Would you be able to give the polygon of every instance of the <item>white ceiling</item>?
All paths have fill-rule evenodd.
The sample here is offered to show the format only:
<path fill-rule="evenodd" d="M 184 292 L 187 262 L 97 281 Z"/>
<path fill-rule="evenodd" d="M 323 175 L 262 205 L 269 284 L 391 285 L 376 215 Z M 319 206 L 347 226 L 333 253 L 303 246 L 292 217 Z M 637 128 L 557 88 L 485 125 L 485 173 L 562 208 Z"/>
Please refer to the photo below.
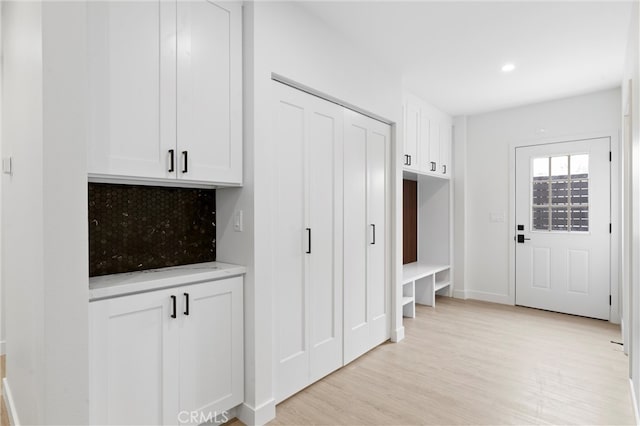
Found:
<path fill-rule="evenodd" d="M 452 115 L 473 114 L 617 87 L 621 83 L 631 11 L 631 1 L 518 1 L 445 1 L 381 2 L 359 1 L 302 2 L 302 6 L 384 63 L 386 67 L 402 74 L 406 88 Z M 507 75 L 500 68 L 507 62 L 515 63 L 516 69 Z"/>

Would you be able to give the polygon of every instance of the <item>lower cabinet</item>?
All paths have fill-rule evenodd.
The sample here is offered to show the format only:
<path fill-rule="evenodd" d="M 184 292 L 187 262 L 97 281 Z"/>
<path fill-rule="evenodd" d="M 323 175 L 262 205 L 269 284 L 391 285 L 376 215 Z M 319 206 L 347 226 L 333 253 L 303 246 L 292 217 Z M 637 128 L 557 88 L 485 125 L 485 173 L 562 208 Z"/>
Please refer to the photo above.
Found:
<path fill-rule="evenodd" d="M 177 425 L 200 424 L 211 420 L 226 421 L 226 411 L 243 402 L 243 277 L 225 279 L 91 302 L 89 310 L 90 316 L 90 419 L 92 424 L 163 425 Z"/>

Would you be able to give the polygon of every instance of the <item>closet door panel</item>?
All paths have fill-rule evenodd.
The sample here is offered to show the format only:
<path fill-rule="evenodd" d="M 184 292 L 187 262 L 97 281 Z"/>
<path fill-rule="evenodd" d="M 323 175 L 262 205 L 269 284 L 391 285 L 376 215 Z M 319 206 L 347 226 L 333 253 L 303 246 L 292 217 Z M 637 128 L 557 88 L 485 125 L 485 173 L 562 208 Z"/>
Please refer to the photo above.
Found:
<path fill-rule="evenodd" d="M 311 253 L 307 254 L 308 268 L 308 285 L 311 303 L 309 307 L 310 329 L 310 366 L 311 382 L 319 379 L 342 365 L 342 289 L 337 258 L 340 253 L 337 249 L 336 236 L 339 236 L 336 206 L 338 199 L 336 171 L 336 151 L 341 148 L 343 121 L 341 107 L 319 99 L 311 99 L 314 108 L 309 111 L 308 153 L 307 166 L 309 183 L 308 190 L 308 221 L 312 239 L 310 243 Z"/>
<path fill-rule="evenodd" d="M 346 112 L 344 151 L 344 251 L 345 255 L 344 264 L 344 313 L 345 329 L 344 362 L 348 363 L 362 353 L 362 348 L 367 347 L 369 332 L 368 326 L 369 310 L 367 299 L 368 292 L 367 285 L 367 249 L 371 233 L 370 227 L 367 223 L 367 202 L 366 198 L 367 186 L 367 128 L 356 121 L 356 113 Z"/>
<path fill-rule="evenodd" d="M 308 296 L 305 286 L 305 238 L 305 161 L 304 143 L 306 136 L 306 112 L 303 98 L 284 87 L 277 86 L 280 101 L 277 103 L 276 150 L 274 169 L 273 196 L 274 204 L 279 206 L 278 214 L 274 215 L 274 225 L 271 234 L 278 237 L 273 239 L 273 270 L 276 289 L 276 372 L 277 376 L 276 395 L 279 400 L 285 398 L 306 384 L 308 373 L 308 329 L 307 316 Z"/>
<path fill-rule="evenodd" d="M 371 330 L 370 341 L 370 347 L 376 346 L 389 338 L 390 311 L 390 303 L 387 283 L 389 279 L 387 268 L 387 226 L 386 192 L 388 175 L 386 171 L 387 167 L 390 132 L 387 125 L 371 120 L 369 124 L 370 128 L 367 150 L 367 204 L 368 220 L 372 233 L 368 246 L 367 273 L 367 283 Z"/>

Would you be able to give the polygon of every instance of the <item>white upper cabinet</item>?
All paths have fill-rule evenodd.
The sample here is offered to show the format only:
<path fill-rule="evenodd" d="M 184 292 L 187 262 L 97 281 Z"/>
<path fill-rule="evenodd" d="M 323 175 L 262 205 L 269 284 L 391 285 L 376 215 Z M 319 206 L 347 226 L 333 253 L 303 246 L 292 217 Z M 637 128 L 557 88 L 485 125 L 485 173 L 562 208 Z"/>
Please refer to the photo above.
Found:
<path fill-rule="evenodd" d="M 242 105 L 241 4 L 228 2 L 216 3 L 201 1 L 177 1 L 178 30 L 177 81 L 177 130 L 178 148 L 181 157 L 178 178 L 199 181 L 242 183 Z"/>
<path fill-rule="evenodd" d="M 404 144 L 405 151 L 403 169 L 408 171 L 448 178 L 450 174 L 450 157 L 452 125 L 451 118 L 442 113 L 426 103 L 414 97 L 410 97 L 405 103 L 404 110 L 405 127 Z"/>
<path fill-rule="evenodd" d="M 452 124 L 447 122 L 440 123 L 439 142 L 439 152 L 440 164 L 437 171 L 442 174 L 448 177 L 451 173 L 450 166 L 451 149 L 452 139 Z"/>
<path fill-rule="evenodd" d="M 419 107 L 411 103 L 405 103 L 404 109 L 405 129 L 404 151 L 403 164 L 405 169 L 415 170 L 420 167 L 418 160 L 418 148 L 421 142 L 420 135 L 420 120 L 421 116 Z"/>
<path fill-rule="evenodd" d="M 170 2 L 161 0 L 133 2 L 88 2 L 89 83 L 90 89 L 89 109 L 90 123 L 88 150 L 88 172 L 93 177 L 158 181 L 177 180 L 198 183 L 238 185 L 242 183 L 241 5 L 236 2 L 215 3 L 204 0 Z"/>

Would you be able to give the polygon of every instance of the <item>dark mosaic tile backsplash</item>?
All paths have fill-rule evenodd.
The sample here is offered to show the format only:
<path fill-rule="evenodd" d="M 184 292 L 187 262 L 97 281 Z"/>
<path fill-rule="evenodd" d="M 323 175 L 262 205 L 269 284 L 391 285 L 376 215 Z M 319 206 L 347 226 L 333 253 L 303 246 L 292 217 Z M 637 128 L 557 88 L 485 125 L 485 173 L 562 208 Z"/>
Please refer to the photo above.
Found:
<path fill-rule="evenodd" d="M 89 275 L 94 276 L 213 261 L 216 257 L 215 200 L 215 189 L 193 189 L 89 183 L 88 193 L 89 203 Z"/>

